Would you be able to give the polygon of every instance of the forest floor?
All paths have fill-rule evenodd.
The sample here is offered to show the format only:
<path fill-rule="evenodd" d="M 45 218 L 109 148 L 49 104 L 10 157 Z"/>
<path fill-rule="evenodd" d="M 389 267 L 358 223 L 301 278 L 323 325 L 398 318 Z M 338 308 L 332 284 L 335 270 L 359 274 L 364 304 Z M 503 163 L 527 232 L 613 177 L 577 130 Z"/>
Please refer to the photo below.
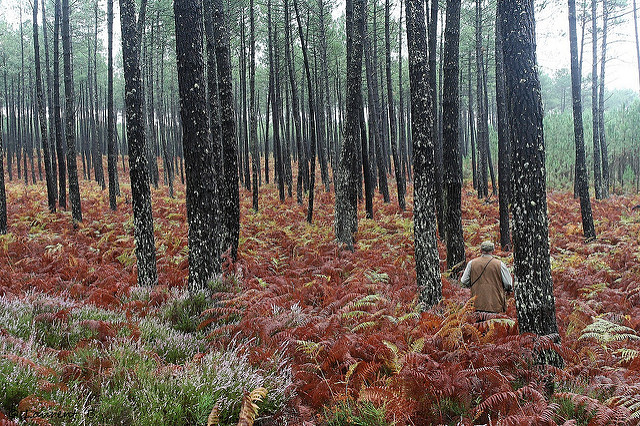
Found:
<path fill-rule="evenodd" d="M 7 183 L 9 234 L 0 237 L 0 425 L 21 422 L 27 424 L 203 424 L 217 416 L 220 424 L 235 424 L 247 393 L 263 386 L 268 393 L 258 403 L 257 424 L 403 425 L 462 424 L 638 424 L 640 416 L 640 213 L 631 209 L 640 202 L 640 196 L 615 196 L 592 204 L 598 239 L 587 244 L 582 241 L 579 204 L 566 192 L 549 192 L 550 241 L 560 346 L 543 337 L 518 334 L 514 299 L 509 298 L 507 315 L 476 315 L 468 302 L 469 292 L 443 274 L 443 302 L 426 313 L 417 313 L 411 196 L 406 213 L 376 197 L 374 219 L 365 219 L 362 208 L 354 252 L 340 250 L 334 240 L 333 221 L 334 195 L 318 187 L 313 225 L 305 222 L 306 208 L 290 198 L 282 205 L 272 184 L 261 188 L 259 212 L 251 211 L 249 191 L 241 190 L 241 232 L 237 262 L 225 261 L 223 278 L 212 284 L 209 293 L 189 294 L 186 289 L 188 251 L 184 187 L 178 184 L 175 198 L 168 198 L 166 187 L 152 191 L 159 278 L 156 288 L 137 287 L 129 185 L 123 183 L 117 213 L 108 209 L 107 193 L 90 181 L 81 182 L 83 221 L 74 229 L 69 211 L 48 214 L 43 186 L 28 186 L 14 181 Z M 463 221 L 467 260 L 476 256 L 482 240 L 498 240 L 498 199 L 478 200 L 468 186 L 463 194 Z M 563 368 L 539 365 L 539 354 L 555 349 L 565 359 Z M 512 254 L 498 251 L 497 256 L 512 265 Z M 440 243 L 440 259 L 446 258 Z"/>

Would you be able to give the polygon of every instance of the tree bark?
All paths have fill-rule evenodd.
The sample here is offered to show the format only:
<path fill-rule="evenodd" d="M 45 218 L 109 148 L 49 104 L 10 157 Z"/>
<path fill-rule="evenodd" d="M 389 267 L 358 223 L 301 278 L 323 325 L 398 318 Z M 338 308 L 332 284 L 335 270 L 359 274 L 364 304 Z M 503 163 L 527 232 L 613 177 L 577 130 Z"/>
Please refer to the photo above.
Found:
<path fill-rule="evenodd" d="M 447 267 L 451 269 L 465 260 L 465 250 L 461 214 L 462 166 L 459 143 L 459 49 L 461 0 L 448 0 L 446 7 L 446 21 L 444 37 L 443 91 L 442 89 L 443 101 L 443 172 L 444 196 L 444 227 L 447 251 Z"/>
<path fill-rule="evenodd" d="M 414 229 L 415 255 L 419 306 L 424 310 L 431 308 L 442 299 L 442 286 L 440 277 L 437 244 L 435 177 L 435 143 L 432 129 L 434 118 L 433 101 L 428 79 L 429 68 L 427 52 L 425 18 L 421 0 L 406 0 L 406 18 L 409 64 L 409 75 L 411 95 L 411 125 L 413 148 L 414 178 Z"/>
<path fill-rule="evenodd" d="M 602 175 L 601 194 L 603 198 L 609 197 L 609 169 L 607 144 L 606 140 L 604 116 L 605 88 L 605 70 L 607 45 L 608 19 L 609 5 L 607 0 L 602 0 L 603 22 L 602 33 L 601 56 L 601 65 L 599 85 L 600 84 L 598 104 L 599 143 L 601 154 Z"/>
<path fill-rule="evenodd" d="M 238 159 L 236 139 L 236 124 L 234 116 L 231 65 L 231 58 L 229 37 L 222 0 L 213 0 L 213 9 L 212 18 L 214 34 L 214 38 L 217 42 L 216 47 L 216 54 L 218 78 L 223 156 L 224 170 L 224 185 L 221 191 L 221 205 L 222 215 L 225 222 L 225 234 L 222 238 L 222 253 L 230 249 L 231 258 L 235 260 L 237 256 L 239 237 L 239 221 L 240 213 L 238 175 Z"/>
<path fill-rule="evenodd" d="M 252 204 L 254 211 L 258 211 L 258 161 L 259 163 L 258 148 L 257 121 L 257 107 L 255 85 L 256 59 L 255 15 L 254 8 L 254 0 L 250 0 L 250 72 L 249 70 L 250 100 L 249 110 L 250 116 L 250 132 L 249 136 L 251 141 L 251 158 L 252 180 Z"/>
<path fill-rule="evenodd" d="M 181 120 L 183 125 L 183 145 L 185 161 L 187 218 L 189 227 L 188 237 L 189 255 L 189 290 L 193 291 L 205 289 L 210 281 L 220 272 L 221 265 L 220 254 L 220 238 L 217 220 L 219 216 L 218 191 L 214 174 L 212 141 L 209 136 L 209 129 L 207 113 L 203 57 L 202 10 L 200 1 L 194 0 L 176 0 L 174 4 L 177 66 L 180 97 Z"/>
<path fill-rule="evenodd" d="M 311 131 L 311 167 L 309 189 L 309 201 L 307 215 L 307 222 L 312 224 L 314 202 L 315 180 L 315 169 L 317 140 L 316 133 L 316 112 L 314 107 L 315 103 L 312 87 L 312 85 L 307 47 L 307 42 L 304 37 L 298 4 L 296 0 L 294 0 L 294 5 L 298 27 L 299 36 L 303 53 L 303 58 L 307 83 L 307 88 L 309 104 L 309 116 Z"/>
<path fill-rule="evenodd" d="M 132 208 L 134 220 L 134 233 L 136 245 L 136 256 L 138 264 L 138 285 L 148 286 L 157 284 L 156 256 L 150 191 L 145 142 L 143 101 L 142 96 L 142 81 L 140 65 L 139 34 L 136 24 L 135 9 L 135 0 L 120 0 L 120 13 L 122 40 L 123 62 L 125 82 L 126 125 L 132 198 Z"/>
<path fill-rule="evenodd" d="M 496 97 L 498 137 L 498 175 L 499 197 L 500 242 L 502 250 L 510 250 L 511 246 L 510 224 L 509 224 L 511 165 L 511 145 L 506 104 L 505 82 L 502 38 L 501 29 L 501 23 L 499 17 L 496 17 L 495 49 L 496 67 Z"/>
<path fill-rule="evenodd" d="M 586 166 L 585 149 L 583 129 L 581 81 L 580 66 L 578 62 L 578 55 L 575 0 L 568 0 L 571 65 L 572 98 L 574 129 L 574 135 L 576 154 L 576 176 L 577 190 L 580 202 L 583 232 L 584 236 L 587 241 L 595 239 L 596 235 L 593 221 L 591 204 L 589 196 L 588 177 Z"/>
<path fill-rule="evenodd" d="M 37 18 L 38 12 L 38 1 L 34 0 L 33 5 L 33 29 L 34 51 L 35 71 L 38 112 L 42 147 L 43 151 L 49 211 L 53 213 L 56 211 L 56 184 L 52 170 L 47 131 L 46 107 L 44 95 L 44 90 L 42 84 L 42 75 L 40 61 L 39 43 Z"/>
<path fill-rule="evenodd" d="M 536 63 L 534 7 L 532 0 L 506 0 L 498 4 L 502 28 L 505 74 L 505 84 L 508 102 L 508 113 L 513 150 L 512 165 L 513 223 L 514 270 L 518 285 L 515 291 L 515 298 L 520 333 L 532 332 L 541 335 L 558 334 L 550 264 L 546 192 L 545 147 L 543 129 L 543 114 L 541 92 Z"/>
<path fill-rule="evenodd" d="M 107 76 L 108 80 L 107 85 L 107 138 L 108 160 L 109 198 L 110 209 L 114 211 L 117 209 L 116 199 L 117 192 L 117 150 L 115 138 L 115 121 L 113 91 L 113 22 L 114 18 L 113 11 L 113 0 L 107 0 L 107 20 L 108 40 L 107 59 L 108 65 Z"/>
<path fill-rule="evenodd" d="M 347 64 L 346 89 L 346 114 L 344 128 L 344 138 L 339 163 L 338 173 L 335 179 L 336 185 L 335 229 L 337 241 L 345 246 L 353 251 L 354 235 L 357 229 L 357 185 L 356 168 L 358 167 L 357 150 L 360 134 L 360 120 L 359 111 L 361 99 L 362 82 L 361 78 L 365 19 L 365 0 L 347 0 L 346 7 Z"/>
<path fill-rule="evenodd" d="M 62 35 L 64 67 L 65 97 L 66 114 L 65 112 L 66 125 L 67 159 L 69 181 L 69 195 L 72 211 L 72 219 L 77 222 L 82 222 L 81 204 L 78 180 L 76 157 L 75 122 L 75 116 L 73 78 L 71 59 L 72 57 L 71 48 L 71 40 L 69 18 L 69 0 L 62 0 Z"/>
<path fill-rule="evenodd" d="M 601 156 L 600 158 L 601 151 L 600 147 L 598 103 L 598 78 L 597 55 L 597 23 L 596 14 L 597 16 L 596 0 L 591 0 L 592 22 L 592 97 L 591 101 L 592 111 L 592 126 L 593 148 L 594 153 L 593 158 L 595 195 L 596 199 L 602 199 L 602 191 Z"/>
<path fill-rule="evenodd" d="M 385 0 L 385 61 L 386 73 L 387 99 L 389 122 L 390 141 L 394 166 L 398 199 L 398 203 L 401 211 L 404 211 L 406 207 L 405 198 L 405 193 L 406 189 L 403 175 L 401 169 L 397 146 L 396 127 L 396 114 L 394 106 L 393 97 L 391 66 L 390 10 L 390 0 Z"/>

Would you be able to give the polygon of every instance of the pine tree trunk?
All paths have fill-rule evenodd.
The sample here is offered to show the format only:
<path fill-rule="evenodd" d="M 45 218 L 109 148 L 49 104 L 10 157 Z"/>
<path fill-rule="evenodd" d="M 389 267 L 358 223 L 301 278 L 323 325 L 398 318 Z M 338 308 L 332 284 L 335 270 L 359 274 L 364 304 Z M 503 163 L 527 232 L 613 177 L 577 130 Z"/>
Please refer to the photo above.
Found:
<path fill-rule="evenodd" d="M 289 4 L 287 0 L 284 1 L 285 13 L 285 35 L 286 39 L 285 48 L 285 52 L 292 97 L 292 103 L 295 132 L 296 147 L 298 154 L 298 166 L 296 191 L 298 204 L 302 204 L 303 200 L 303 178 L 306 168 L 308 171 L 308 162 L 302 144 L 301 125 L 299 111 L 300 109 L 294 71 L 295 73 L 294 65 L 292 59 L 292 55 L 289 48 L 292 44 L 292 38 L 291 34 Z"/>
<path fill-rule="evenodd" d="M 435 210 L 436 206 L 435 181 L 435 143 L 432 129 L 434 117 L 433 101 L 428 79 L 429 68 L 427 52 L 425 18 L 421 0 L 406 0 L 406 17 L 411 97 L 411 125 L 413 148 L 414 180 L 414 227 L 415 255 L 419 306 L 424 310 L 431 308 L 441 300 L 442 292 L 437 245 L 437 228 Z"/>
<path fill-rule="evenodd" d="M 404 179 L 401 169 L 397 146 L 396 127 L 396 116 L 393 99 L 392 79 L 391 68 L 391 52 L 390 23 L 390 0 L 385 0 L 385 60 L 386 72 L 387 98 L 388 109 L 390 141 L 392 154 L 393 158 L 398 198 L 398 203 L 401 211 L 404 211 L 406 206 L 405 201 L 405 191 L 406 191 Z"/>
<path fill-rule="evenodd" d="M 581 82 L 580 67 L 578 61 L 577 30 L 576 29 L 576 11 L 575 0 L 568 0 L 571 62 L 572 98 L 574 127 L 574 134 L 576 154 L 576 174 L 577 190 L 580 201 L 581 215 L 582 219 L 583 233 L 587 241 L 595 239 L 596 235 L 593 221 L 591 204 L 589 196 L 588 177 L 586 165 L 584 136 L 583 127 Z"/>
<path fill-rule="evenodd" d="M 64 67 L 65 99 L 65 107 L 67 155 L 67 159 L 69 183 L 69 195 L 72 211 L 72 217 L 74 221 L 81 222 L 82 218 L 81 205 L 77 171 L 76 154 L 75 125 L 75 116 L 73 80 L 71 58 L 72 58 L 71 47 L 71 41 L 69 17 L 69 0 L 62 0 L 62 35 Z"/>
<path fill-rule="evenodd" d="M 48 38 L 48 32 L 45 7 L 45 0 L 42 0 L 42 14 L 43 36 L 45 55 L 46 78 L 47 86 L 46 92 L 47 100 L 47 106 L 48 114 L 47 118 L 48 126 L 48 134 L 51 142 L 50 143 L 51 171 L 53 178 L 53 188 L 56 201 L 58 198 L 58 183 L 57 162 L 55 146 L 55 129 L 53 111 L 52 80 L 51 75 L 50 60 Z"/>
<path fill-rule="evenodd" d="M 608 10 L 609 5 L 607 0 L 602 0 L 603 20 L 602 36 L 601 55 L 601 67 L 599 84 L 600 84 L 598 104 L 599 143 L 601 154 L 602 175 L 601 192 L 602 198 L 608 198 L 609 194 L 609 168 L 607 146 L 605 131 L 604 113 L 605 91 L 605 72 L 607 45 Z"/>
<path fill-rule="evenodd" d="M 251 153 L 252 185 L 252 204 L 254 211 L 258 211 L 258 169 L 259 157 L 258 153 L 257 116 L 257 107 L 255 83 L 256 61 L 256 47 L 255 24 L 254 0 L 250 0 L 250 77 L 250 103 L 249 107 L 250 111 L 250 127 Z"/>
<path fill-rule="evenodd" d="M 502 28 L 505 75 L 505 85 L 508 101 L 508 113 L 512 145 L 513 242 L 515 275 L 517 284 L 515 298 L 520 333 L 532 332 L 541 335 L 557 335 L 558 331 L 550 266 L 546 190 L 545 149 L 543 130 L 543 114 L 540 84 L 538 79 L 534 36 L 535 30 L 533 0 L 505 0 L 500 2 L 498 11 Z"/>
<path fill-rule="evenodd" d="M 142 91 L 142 80 L 140 62 L 139 37 L 141 36 L 136 25 L 135 8 L 135 0 L 120 0 L 120 9 L 123 61 L 125 84 L 126 124 L 132 200 L 132 207 L 134 222 L 134 233 L 136 241 L 136 256 L 138 264 L 138 285 L 149 286 L 157 284 L 158 280 L 157 276 L 155 244 L 151 203 L 151 195 L 149 185 L 149 174 L 146 154 Z"/>
<path fill-rule="evenodd" d="M 212 18 L 214 34 L 214 38 L 217 42 L 216 47 L 216 53 L 220 106 L 221 128 L 224 170 L 224 186 L 220 192 L 222 217 L 225 222 L 225 234 L 222 238 L 222 253 L 229 249 L 231 258 L 235 260 L 237 256 L 239 237 L 239 217 L 240 213 L 238 177 L 238 158 L 236 140 L 236 124 L 234 114 L 232 92 L 231 55 L 230 50 L 229 37 L 222 0 L 213 0 L 213 9 Z"/>
<path fill-rule="evenodd" d="M 56 212 L 56 184 L 52 170 L 47 131 L 46 106 L 44 96 L 44 90 L 42 86 L 42 80 L 39 49 L 39 43 L 37 18 L 38 12 L 38 1 L 34 0 L 33 5 L 33 27 L 34 55 L 36 79 L 36 88 L 41 140 L 43 150 L 49 212 Z"/>
<path fill-rule="evenodd" d="M 307 84 L 307 88 L 309 104 L 309 120 L 311 129 L 311 156 L 311 166 L 309 188 L 309 199 L 307 215 L 307 222 L 312 224 L 314 203 L 315 181 L 315 169 L 317 140 L 315 131 L 316 125 L 314 102 L 314 97 L 313 93 L 307 47 L 307 42 L 304 37 L 300 15 L 298 5 L 296 0 L 294 0 L 294 5 L 298 27 L 299 36 L 303 53 L 303 57 Z"/>
<path fill-rule="evenodd" d="M 2 154 L 4 151 L 3 141 L 2 116 L 2 111 L 0 108 L 0 235 L 5 235 L 7 232 L 7 207 L 6 200 L 5 183 L 4 166 L 4 162 L 2 159 Z M 5 97 L 9 96 L 5 88 Z M 6 82 L 6 76 L 4 81 Z"/>
<path fill-rule="evenodd" d="M 511 244 L 509 217 L 510 193 L 511 167 L 511 144 L 508 126 L 508 121 L 505 88 L 505 83 L 501 24 L 497 16 L 496 21 L 495 46 L 496 71 L 496 96 L 498 139 L 498 175 L 499 197 L 500 242 L 502 250 L 510 250 Z"/>
<path fill-rule="evenodd" d="M 594 153 L 593 157 L 595 197 L 597 199 L 602 199 L 602 192 L 601 155 L 599 129 L 600 131 L 598 108 L 598 78 L 597 55 L 597 19 L 596 21 L 597 11 L 596 6 L 597 0 L 591 0 L 592 22 L 592 96 L 591 100 L 592 112 L 592 127 L 593 147 Z"/>
<path fill-rule="evenodd" d="M 189 257 L 189 291 L 204 290 L 210 282 L 221 270 L 220 248 L 220 237 L 217 222 L 219 215 L 219 196 L 215 178 L 212 141 L 209 136 L 204 71 L 203 51 L 202 16 L 201 2 L 194 0 L 176 0 L 174 4 L 177 66 L 180 97 L 181 120 L 183 124 L 183 145 L 185 160 L 187 218 L 189 227 L 188 237 Z"/>
<path fill-rule="evenodd" d="M 338 242 L 345 245 L 348 249 L 353 250 L 354 238 L 354 233 L 357 229 L 357 193 L 356 168 L 358 163 L 357 156 L 357 147 L 360 142 L 360 122 L 359 111 L 361 103 L 361 93 L 362 83 L 361 79 L 365 17 L 365 0 L 347 0 L 346 5 L 347 66 L 346 87 L 346 112 L 344 128 L 344 140 L 342 146 L 337 176 L 335 177 L 336 187 L 335 230 Z"/>
<path fill-rule="evenodd" d="M 461 214 L 462 167 L 459 142 L 459 59 L 460 16 L 461 0 L 448 0 L 446 7 L 446 21 L 444 39 L 443 87 L 442 91 L 443 101 L 442 109 L 443 139 L 444 223 L 444 234 L 446 238 L 447 254 L 447 267 L 451 269 L 465 260 L 465 250 Z"/>
<path fill-rule="evenodd" d="M 113 13 L 113 0 L 107 0 L 107 22 L 108 40 L 107 59 L 108 65 L 107 76 L 108 80 L 107 85 L 107 132 L 108 166 L 109 192 L 109 202 L 111 210 L 115 211 L 117 208 L 116 200 L 117 190 L 117 148 L 115 138 L 115 117 L 114 110 L 113 87 L 113 22 L 114 18 Z"/>

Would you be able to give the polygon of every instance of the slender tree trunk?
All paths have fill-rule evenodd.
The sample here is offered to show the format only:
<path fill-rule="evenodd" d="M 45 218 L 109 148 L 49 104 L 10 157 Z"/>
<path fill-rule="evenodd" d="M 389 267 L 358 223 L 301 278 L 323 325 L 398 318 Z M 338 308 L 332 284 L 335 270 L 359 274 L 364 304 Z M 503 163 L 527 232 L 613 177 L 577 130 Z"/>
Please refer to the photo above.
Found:
<path fill-rule="evenodd" d="M 446 7 L 446 21 L 444 37 L 443 91 L 442 121 L 443 127 L 443 164 L 444 204 L 444 227 L 447 250 L 447 266 L 450 270 L 456 265 L 464 263 L 465 257 L 465 250 L 461 215 L 462 167 L 459 143 L 459 71 L 459 49 L 461 0 L 448 0 Z"/>
<path fill-rule="evenodd" d="M 511 148 L 510 133 L 508 127 L 508 121 L 505 88 L 505 81 L 501 25 L 500 19 L 496 18 L 495 48 L 496 68 L 496 95 L 498 138 L 498 174 L 499 196 L 500 240 L 500 244 L 503 250 L 509 250 L 511 246 L 511 240 L 509 218 L 510 192 L 511 168 Z"/>
<path fill-rule="evenodd" d="M 445 222 L 443 182 L 443 153 L 442 140 L 440 136 L 437 117 L 439 108 L 437 84 L 437 71 L 436 54 L 437 46 L 438 0 L 430 0 L 430 16 L 428 19 L 428 44 L 429 66 L 429 86 L 432 96 L 434 115 L 434 119 L 431 125 L 432 136 L 434 143 L 435 166 L 434 169 L 436 205 L 436 210 L 438 233 L 443 241 L 445 238 L 445 234 L 444 226 Z"/>
<path fill-rule="evenodd" d="M 335 179 L 336 185 L 335 229 L 337 241 L 348 248 L 353 251 L 354 233 L 357 229 L 357 195 L 356 168 L 358 163 L 357 158 L 357 147 L 360 142 L 360 123 L 359 110 L 361 102 L 361 80 L 364 32 L 365 22 L 365 0 L 347 0 L 346 5 L 347 64 L 346 89 L 346 114 L 344 128 L 344 138 L 339 163 L 338 173 Z"/>
<path fill-rule="evenodd" d="M 69 194 L 72 210 L 72 217 L 75 222 L 82 222 L 81 204 L 78 180 L 76 157 L 75 122 L 75 116 L 73 80 L 71 58 L 72 58 L 69 16 L 69 0 L 62 0 L 62 33 L 64 68 L 65 96 L 65 107 L 67 154 L 67 159 L 69 183 Z"/>
<path fill-rule="evenodd" d="M 440 277 L 437 244 L 437 228 L 435 210 L 436 206 L 435 181 L 435 143 L 432 129 L 434 117 L 433 99 L 428 80 L 429 69 L 427 52 L 425 18 L 421 0 L 406 0 L 406 17 L 411 97 L 411 124 L 413 147 L 414 177 L 414 227 L 415 255 L 419 306 L 424 310 L 431 308 L 442 299 L 442 286 Z"/>
<path fill-rule="evenodd" d="M 55 136 L 53 108 L 52 83 L 49 52 L 48 33 L 45 5 L 45 0 L 42 0 L 42 15 L 43 37 L 45 56 L 46 78 L 47 87 L 46 91 L 48 116 L 47 115 L 48 129 L 48 133 L 50 140 L 51 171 L 53 178 L 54 199 L 58 199 L 58 186 L 57 166 L 55 144 Z"/>
<path fill-rule="evenodd" d="M 51 159 L 49 149 L 49 142 L 47 132 L 47 127 L 46 108 L 44 90 L 42 86 L 42 76 L 40 63 L 39 44 L 37 17 L 38 13 L 38 1 L 34 0 L 33 5 L 33 29 L 34 51 L 35 71 L 37 99 L 40 129 L 44 160 L 49 212 L 56 212 L 56 183 L 52 172 Z"/>
<path fill-rule="evenodd" d="M 396 116 L 393 99 L 392 79 L 391 70 L 391 52 L 390 23 L 390 0 L 385 0 L 385 56 L 388 112 L 389 120 L 390 141 L 394 165 L 398 199 L 398 203 L 401 211 L 405 211 L 405 184 L 401 169 L 397 146 L 396 127 Z"/>
<path fill-rule="evenodd" d="M 222 0 L 213 0 L 213 9 L 212 18 L 214 33 L 214 38 L 217 42 L 216 47 L 216 52 L 220 106 L 221 127 L 224 170 L 224 188 L 220 191 L 222 216 L 226 224 L 225 229 L 226 234 L 222 238 L 222 253 L 229 249 L 231 258 L 235 260 L 237 256 L 239 237 L 239 217 L 240 213 L 238 177 L 238 158 L 236 140 L 236 125 L 234 114 L 232 92 L 231 55 L 230 50 L 229 37 Z"/>
<path fill-rule="evenodd" d="M 601 53 L 601 67 L 599 84 L 600 84 L 598 104 L 599 143 L 601 154 L 602 173 L 601 194 L 603 198 L 609 197 L 609 168 L 607 146 L 605 131 L 604 113 L 605 91 L 605 72 L 607 45 L 608 19 L 609 5 L 607 0 L 602 0 L 603 21 Z"/>
<path fill-rule="evenodd" d="M 481 198 L 488 196 L 488 149 L 488 113 L 485 109 L 484 98 L 484 94 L 482 81 L 484 64 L 483 57 L 482 32 L 482 0 L 476 0 L 476 21 L 475 38 L 476 60 L 476 79 L 477 121 L 477 143 L 479 160 L 478 163 L 478 197 Z"/>
<path fill-rule="evenodd" d="M 479 180 L 477 167 L 476 148 L 476 144 L 475 121 L 473 111 L 473 94 L 472 89 L 471 66 L 471 52 L 469 52 L 468 68 L 467 72 L 468 78 L 468 115 L 470 138 L 471 159 L 472 175 L 472 180 L 474 189 L 478 190 L 479 186 Z"/>
<path fill-rule="evenodd" d="M 2 158 L 2 153 L 4 152 L 3 139 L 2 110 L 0 107 L 0 235 L 5 235 L 7 232 L 7 207 L 6 200 L 5 183 L 4 166 L 4 162 Z M 9 96 L 5 88 L 5 97 Z M 6 88 L 6 82 L 5 85 Z"/>
<path fill-rule="evenodd" d="M 292 44 L 290 21 L 289 5 L 288 0 L 284 0 L 285 12 L 285 37 L 286 35 L 285 52 L 292 96 L 292 101 L 293 115 L 295 130 L 296 147 L 298 154 L 298 161 L 297 184 L 296 190 L 297 194 L 297 202 L 302 205 L 303 197 L 303 178 L 306 168 L 308 171 L 308 163 L 302 143 L 301 125 L 299 111 L 299 105 L 297 89 L 295 78 L 295 71 L 292 59 L 292 55 L 289 48 Z"/>
<path fill-rule="evenodd" d="M 256 42 L 255 31 L 254 0 L 250 0 L 250 77 L 250 129 L 252 169 L 252 204 L 254 211 L 258 211 L 258 165 L 259 161 L 258 148 L 257 121 L 257 108 L 255 84 L 256 60 Z"/>
<path fill-rule="evenodd" d="M 505 0 L 498 3 L 502 30 L 505 73 L 505 84 L 508 102 L 508 113 L 513 150 L 512 167 L 514 265 L 516 280 L 519 284 L 515 293 L 519 329 L 521 333 L 531 332 L 542 335 L 557 335 L 558 331 L 550 266 L 546 190 L 545 149 L 543 130 L 543 114 L 540 83 L 538 78 L 534 36 L 535 28 L 533 0 Z"/>
<path fill-rule="evenodd" d="M 135 5 L 135 0 L 120 0 L 120 13 L 125 84 L 126 123 L 132 200 L 132 208 L 134 220 L 134 233 L 136 241 L 136 256 L 138 264 L 138 284 L 148 286 L 157 284 L 158 280 L 157 276 L 155 244 L 151 203 L 151 195 L 149 185 L 149 174 L 146 154 L 144 124 L 144 114 L 142 94 L 142 80 L 140 62 L 139 38 L 141 34 L 136 26 Z"/>
<path fill-rule="evenodd" d="M 307 47 L 307 42 L 304 36 L 302 26 L 298 5 L 296 0 L 294 0 L 294 5 L 299 34 L 303 53 L 303 58 L 307 83 L 307 88 L 309 103 L 309 109 L 311 133 L 311 167 L 309 189 L 309 201 L 307 215 L 307 222 L 312 224 L 314 201 L 315 179 L 315 162 L 317 141 L 316 136 L 316 125 L 314 104 L 315 104 L 312 86 Z"/>
<path fill-rule="evenodd" d="M 640 82 L 640 45 L 638 33 L 638 26 L 637 9 L 636 0 L 633 0 L 633 15 L 635 35 L 636 54 L 637 60 L 639 80 Z"/>
<path fill-rule="evenodd" d="M 602 199 L 602 194 L 601 155 L 599 129 L 600 131 L 598 108 L 598 79 L 597 56 L 597 22 L 596 18 L 597 12 L 596 6 L 597 0 L 591 0 L 592 22 L 592 96 L 591 100 L 592 112 L 592 129 L 594 157 L 594 179 L 595 195 L 596 199 Z"/>
<path fill-rule="evenodd" d="M 107 136 L 108 158 L 109 199 L 110 209 L 115 211 L 117 207 L 116 201 L 117 189 L 117 150 L 115 138 L 115 121 L 113 91 L 113 22 L 114 18 L 113 13 L 113 0 L 107 0 L 107 19 L 108 41 L 107 57 L 108 67 L 107 76 L 108 80 L 107 85 Z"/>
<path fill-rule="evenodd" d="M 60 0 L 56 0 L 55 4 L 53 32 L 53 117 L 55 130 L 56 152 L 58 159 L 58 205 L 63 209 L 67 209 L 67 166 L 65 156 L 64 146 L 62 142 L 62 119 L 60 115 L 60 42 Z"/>
<path fill-rule="evenodd" d="M 588 187 L 588 177 L 586 165 L 582 112 L 581 75 L 578 60 L 577 32 L 576 27 L 576 11 L 575 0 L 568 0 L 571 65 L 572 97 L 574 128 L 574 132 L 576 155 L 576 173 L 577 191 L 580 199 L 583 233 L 587 241 L 595 239 L 596 235 L 594 225 Z"/>
<path fill-rule="evenodd" d="M 369 131 L 370 135 L 369 140 L 375 140 L 375 157 L 377 161 L 378 181 L 379 189 L 382 194 L 385 203 L 390 203 L 390 197 L 388 187 L 385 158 L 383 150 L 383 138 L 381 128 L 380 117 L 378 113 L 379 106 L 379 102 L 376 102 L 377 86 L 377 74 L 375 71 L 377 65 L 373 64 L 371 42 L 365 25 L 364 44 L 364 48 L 367 88 L 368 105 L 369 113 Z"/>

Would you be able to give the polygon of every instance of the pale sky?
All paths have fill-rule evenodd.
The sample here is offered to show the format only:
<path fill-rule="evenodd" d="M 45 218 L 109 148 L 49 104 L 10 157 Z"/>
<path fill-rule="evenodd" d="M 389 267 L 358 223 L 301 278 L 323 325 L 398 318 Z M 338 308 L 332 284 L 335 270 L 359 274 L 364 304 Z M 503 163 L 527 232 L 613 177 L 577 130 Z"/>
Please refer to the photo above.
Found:
<path fill-rule="evenodd" d="M 540 8 L 541 0 L 536 0 L 537 8 L 536 12 L 537 48 L 538 64 L 549 73 L 564 68 L 569 68 L 569 50 L 567 9 L 566 2 L 562 0 L 544 1 L 546 7 Z M 635 46 L 635 37 L 631 0 L 627 0 L 630 4 L 625 9 L 624 22 L 609 30 L 606 76 L 606 85 L 611 88 L 628 89 L 640 92 L 640 80 L 638 74 L 638 65 Z M 6 20 L 10 22 L 18 22 L 18 0 L 0 0 L 0 8 Z M 585 78 L 591 71 L 591 37 L 589 33 L 590 21 L 585 37 L 585 45 L 583 61 L 583 74 Z M 334 12 L 334 17 L 342 15 L 344 7 L 344 2 L 338 1 L 337 8 Z M 116 19 L 114 26 L 115 38 L 119 39 L 120 20 Z M 23 11 L 23 20 L 31 19 L 30 7 Z M 119 43 L 114 43 L 114 54 L 119 54 Z M 399 8 L 396 4 L 394 11 L 396 18 L 399 12 Z M 102 7 L 106 10 L 106 1 L 100 0 Z M 114 1 L 114 8 L 118 14 L 118 2 Z M 106 31 L 101 32 L 104 37 L 106 46 Z M 48 10 L 48 15 L 53 12 Z M 406 50 L 406 40 L 404 46 Z"/>

